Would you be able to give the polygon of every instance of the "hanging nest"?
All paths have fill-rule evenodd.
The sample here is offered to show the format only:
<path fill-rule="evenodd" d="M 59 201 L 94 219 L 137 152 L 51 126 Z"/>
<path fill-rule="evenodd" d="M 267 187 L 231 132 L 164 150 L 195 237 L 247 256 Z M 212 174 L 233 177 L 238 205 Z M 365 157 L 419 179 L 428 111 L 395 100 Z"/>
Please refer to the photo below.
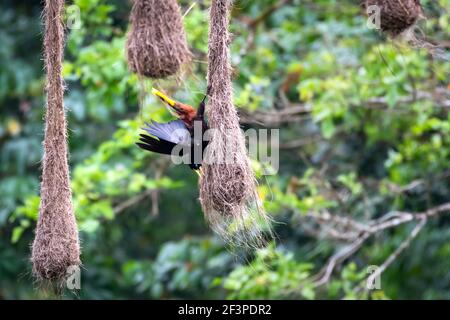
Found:
<path fill-rule="evenodd" d="M 190 60 L 191 54 L 188 47 L 184 30 L 180 8 L 176 0 L 134 0 L 130 18 L 131 25 L 127 40 L 127 58 L 130 69 L 139 75 L 156 79 L 174 75 L 180 70 L 181 66 Z"/>
<path fill-rule="evenodd" d="M 413 26 L 420 17 L 423 11 L 419 0 L 365 0 L 364 4 L 366 8 L 370 6 L 378 6 L 380 10 L 380 26 L 381 30 L 394 37 L 399 35 Z"/>
<path fill-rule="evenodd" d="M 257 191 L 257 183 L 250 165 L 243 134 L 240 127 L 237 112 L 233 105 L 233 100 L 229 46 L 230 42 L 230 36 L 228 32 L 229 16 L 231 5 L 231 0 L 213 0 L 211 5 L 208 56 L 208 102 L 206 113 L 210 130 L 210 141 L 205 153 L 200 182 L 200 200 L 204 214 L 213 229 L 229 243 L 234 245 L 253 246 L 261 246 L 264 242 L 264 230 L 270 231 L 269 220 L 260 203 Z"/>
<path fill-rule="evenodd" d="M 73 210 L 68 163 L 68 152 L 66 130 L 66 122 L 63 102 L 64 82 L 61 74 L 63 54 L 63 38 L 64 34 L 61 16 L 64 6 L 64 0 L 47 0 L 44 8 L 45 30 L 44 46 L 45 56 L 45 62 L 47 73 L 47 105 L 45 119 L 45 128 L 43 166 L 41 189 L 41 200 L 35 238 L 32 247 L 32 255 L 33 271 L 37 278 L 44 280 L 59 281 L 64 279 L 68 267 L 80 265 L 80 252 L 77 227 Z"/>

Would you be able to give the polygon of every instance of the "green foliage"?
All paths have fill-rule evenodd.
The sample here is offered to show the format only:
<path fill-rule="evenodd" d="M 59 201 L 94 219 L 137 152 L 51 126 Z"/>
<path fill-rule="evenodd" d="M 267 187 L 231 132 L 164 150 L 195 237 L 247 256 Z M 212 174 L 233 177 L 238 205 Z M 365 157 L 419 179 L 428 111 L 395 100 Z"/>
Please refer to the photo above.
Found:
<path fill-rule="evenodd" d="M 229 270 L 233 263 L 233 258 L 229 253 L 223 252 L 222 247 L 223 244 L 211 239 L 187 239 L 176 243 L 170 242 L 163 245 L 154 261 L 150 262 L 145 262 L 131 261 L 123 265 L 123 270 L 126 278 L 136 285 L 138 292 L 148 292 L 152 298 L 165 298 L 169 297 L 182 298 L 188 298 L 192 295 L 198 295 L 199 293 L 204 297 L 208 297 L 207 292 L 216 278 L 225 274 Z"/>
<path fill-rule="evenodd" d="M 270 247 L 259 250 L 255 259 L 248 265 L 239 267 L 232 271 L 228 277 L 224 282 L 224 287 L 230 291 L 229 298 L 234 299 L 274 299 L 299 297 L 307 299 L 315 299 L 315 293 L 311 285 L 308 281 L 312 267 L 311 263 L 300 263 L 296 261 L 291 253 L 284 253 L 275 249 L 272 245 Z"/>

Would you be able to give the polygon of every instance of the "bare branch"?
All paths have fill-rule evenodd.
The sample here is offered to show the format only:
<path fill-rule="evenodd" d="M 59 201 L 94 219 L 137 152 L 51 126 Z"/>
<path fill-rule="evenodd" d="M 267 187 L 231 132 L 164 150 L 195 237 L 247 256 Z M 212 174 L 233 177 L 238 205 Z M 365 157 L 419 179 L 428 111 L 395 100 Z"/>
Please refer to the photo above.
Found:
<path fill-rule="evenodd" d="M 426 218 L 423 218 L 415 227 L 410 234 L 399 246 L 385 261 L 380 267 L 376 269 L 376 271 L 367 278 L 367 284 L 373 284 L 376 278 L 380 276 L 397 258 L 404 250 L 408 248 L 414 238 L 416 238 L 419 233 L 425 225 L 427 220 Z"/>
<path fill-rule="evenodd" d="M 311 136 L 299 139 L 288 141 L 279 145 L 280 149 L 294 149 L 305 146 L 306 145 L 312 144 L 322 140 L 324 138 L 320 135 L 313 135 Z"/>
<path fill-rule="evenodd" d="M 337 232 L 337 239 L 352 239 L 350 235 L 359 231 L 359 236 L 352 238 L 355 240 L 342 250 L 330 257 L 326 265 L 317 275 L 313 276 L 314 286 L 321 286 L 328 282 L 335 267 L 343 262 L 357 251 L 369 237 L 384 230 L 398 226 L 415 220 L 419 221 L 417 225 L 413 230 L 410 235 L 387 259 L 376 273 L 372 274 L 370 281 L 372 281 L 392 264 L 395 259 L 407 248 L 423 227 L 428 219 L 450 211 L 450 202 L 449 202 L 422 212 L 416 213 L 393 211 L 386 214 L 381 218 L 364 223 L 345 217 L 333 215 L 329 213 L 313 214 L 307 216 L 316 219 L 319 224 L 322 224 L 322 228 L 329 231 L 328 226 L 323 224 L 331 222 L 338 226 L 342 232 Z M 333 235 L 334 231 L 327 233 Z"/>
<path fill-rule="evenodd" d="M 119 204 L 113 208 L 114 214 L 118 214 L 131 207 L 137 204 L 147 197 L 151 195 L 154 191 L 154 189 L 149 189 Z"/>
<path fill-rule="evenodd" d="M 285 105 L 282 110 L 278 110 L 274 109 L 269 111 L 260 111 L 250 112 L 242 108 L 239 110 L 241 124 L 261 124 L 269 127 L 286 123 L 298 122 L 308 120 L 311 118 L 310 114 L 312 110 L 311 105 L 299 103 Z M 436 88 L 433 92 L 419 91 L 414 95 L 399 97 L 397 100 L 397 106 L 407 105 L 418 100 L 431 100 L 435 103 L 436 107 L 447 109 L 450 109 L 450 98 L 448 98 L 448 90 L 445 88 Z M 379 97 L 375 98 L 372 98 L 358 105 L 353 105 L 352 108 L 375 109 L 384 109 L 388 107 L 388 103 L 385 97 Z M 405 111 L 405 108 L 391 109 L 397 111 Z"/>
<path fill-rule="evenodd" d="M 354 242 L 335 254 L 330 258 L 325 266 L 314 278 L 319 278 L 314 281 L 314 286 L 317 287 L 326 284 L 329 280 L 336 266 L 340 264 L 355 253 L 363 244 L 369 237 L 371 235 L 368 233 L 364 233 Z"/>
<path fill-rule="evenodd" d="M 402 96 L 397 99 L 397 106 L 405 104 L 409 104 L 414 102 L 418 100 L 431 100 L 435 102 L 436 106 L 442 108 L 446 109 L 450 108 L 450 100 L 446 88 L 437 88 L 432 92 L 422 91 L 418 91 L 414 93 L 409 96 Z M 364 108 L 384 108 L 388 106 L 387 101 L 385 97 L 379 97 L 375 98 L 371 98 L 365 102 Z"/>
<path fill-rule="evenodd" d="M 288 107 L 281 110 L 261 111 L 249 112 L 243 108 L 239 109 L 240 123 L 245 124 L 259 124 L 264 125 L 268 127 L 279 125 L 283 123 L 287 123 L 298 122 L 311 119 L 310 114 L 312 109 L 310 105 L 302 104 L 290 104 Z"/>

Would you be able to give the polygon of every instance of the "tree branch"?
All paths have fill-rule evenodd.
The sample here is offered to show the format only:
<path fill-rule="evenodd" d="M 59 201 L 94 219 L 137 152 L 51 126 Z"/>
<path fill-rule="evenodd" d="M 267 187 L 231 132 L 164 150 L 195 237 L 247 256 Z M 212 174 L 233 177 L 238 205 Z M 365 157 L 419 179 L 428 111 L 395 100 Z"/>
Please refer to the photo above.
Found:
<path fill-rule="evenodd" d="M 410 244 L 424 226 L 429 218 L 438 216 L 438 215 L 450 212 L 450 202 L 449 202 L 419 213 L 415 213 L 395 211 L 390 212 L 378 219 L 363 223 L 349 218 L 328 214 L 330 213 L 316 215 L 310 214 L 308 216 L 316 219 L 319 224 L 322 224 L 322 228 L 325 229 L 324 223 L 332 222 L 339 227 L 337 234 L 339 240 L 346 239 L 345 235 L 358 235 L 353 237 L 349 236 L 346 238 L 354 240 L 347 247 L 330 257 L 324 268 L 316 275 L 312 277 L 315 286 L 320 286 L 326 284 L 329 280 L 334 269 L 358 250 L 368 238 L 380 232 L 415 220 L 419 221 L 417 225 L 413 230 L 408 238 L 390 255 L 377 272 L 371 275 L 371 281 L 388 268 L 393 262 Z"/>
<path fill-rule="evenodd" d="M 340 251 L 333 255 L 325 266 L 317 275 L 312 278 L 318 280 L 313 280 L 313 285 L 316 287 L 322 286 L 328 282 L 336 266 L 340 264 L 355 253 L 364 243 L 370 235 L 369 233 L 364 233 L 354 242 Z"/>
<path fill-rule="evenodd" d="M 397 258 L 404 250 L 408 248 L 412 241 L 412 240 L 416 238 L 419 233 L 425 225 L 427 220 L 426 218 L 422 218 L 419 222 L 411 232 L 410 234 L 399 246 L 385 261 L 380 267 L 376 269 L 374 273 L 370 275 L 367 279 L 367 284 L 373 284 L 377 277 L 379 277 Z"/>
<path fill-rule="evenodd" d="M 310 119 L 310 114 L 313 108 L 308 104 L 296 103 L 298 104 L 288 104 L 281 110 L 260 111 L 250 112 L 242 108 L 239 109 L 240 121 L 243 124 L 260 124 L 268 127 L 285 123 L 289 123 L 302 121 Z M 448 98 L 448 90 L 445 88 L 436 88 L 433 92 L 419 91 L 414 95 L 398 97 L 396 106 L 412 103 L 419 100 L 431 100 L 435 103 L 437 108 L 450 109 L 450 98 Z M 385 97 L 375 97 L 367 100 L 360 105 L 354 105 L 350 107 L 354 108 L 373 109 L 375 110 L 388 108 L 388 103 Z"/>

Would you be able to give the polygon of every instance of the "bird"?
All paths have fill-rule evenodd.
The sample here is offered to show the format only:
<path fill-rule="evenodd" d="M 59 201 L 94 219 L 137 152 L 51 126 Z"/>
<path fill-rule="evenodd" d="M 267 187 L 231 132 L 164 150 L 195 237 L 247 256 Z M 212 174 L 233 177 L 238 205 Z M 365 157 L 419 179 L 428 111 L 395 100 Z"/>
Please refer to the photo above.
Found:
<path fill-rule="evenodd" d="M 145 150 L 161 154 L 172 155 L 175 147 L 180 146 L 175 155 L 183 156 L 190 154 L 188 166 L 193 170 L 200 175 L 203 153 L 209 142 L 203 140 L 203 134 L 209 129 L 205 117 L 205 102 L 207 94 L 202 99 L 197 110 L 191 106 L 174 100 L 153 87 L 152 93 L 163 101 L 169 108 L 169 110 L 179 119 L 164 123 L 160 123 L 153 120 L 142 128 L 147 134 L 140 134 L 139 142 L 135 144 Z"/>

